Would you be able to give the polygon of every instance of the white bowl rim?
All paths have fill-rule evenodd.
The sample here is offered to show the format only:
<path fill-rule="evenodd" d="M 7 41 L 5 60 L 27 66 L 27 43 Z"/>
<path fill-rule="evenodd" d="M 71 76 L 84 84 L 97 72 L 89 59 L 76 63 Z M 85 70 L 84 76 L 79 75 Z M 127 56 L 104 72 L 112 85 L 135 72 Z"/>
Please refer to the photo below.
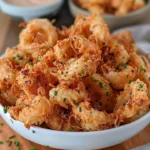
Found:
<path fill-rule="evenodd" d="M 15 9 L 17 11 L 26 11 L 24 10 L 28 11 L 32 10 L 33 11 L 34 10 L 46 8 L 56 5 L 59 3 L 61 3 L 65 0 L 57 0 L 52 3 L 45 5 L 31 6 L 19 6 L 8 3 L 4 0 L 0 0 L 0 4 L 3 4 L 1 5 L 8 7 L 6 8 Z"/>
<path fill-rule="evenodd" d="M 114 132 L 119 130 L 119 131 L 123 129 L 127 128 L 131 126 L 134 126 L 140 122 L 145 120 L 147 117 L 147 119 L 150 118 L 150 112 L 147 112 L 145 115 L 138 119 L 130 123 L 122 125 L 118 127 L 104 130 L 98 131 L 91 131 L 77 132 L 71 131 L 73 132 L 65 131 L 61 131 L 49 129 L 36 126 L 33 125 L 29 128 L 41 130 L 48 132 L 50 132 L 63 135 L 64 134 L 75 136 L 82 136 L 96 134 L 104 134 L 109 132 L 114 133 Z M 8 118 L 9 116 L 13 121 L 21 123 L 23 125 L 24 125 L 23 123 L 17 120 L 14 120 L 13 117 L 12 119 L 10 115 L 7 111 Z M 3 107 L 0 103 L 0 109 L 3 109 Z"/>
<path fill-rule="evenodd" d="M 125 15 L 120 16 L 116 16 L 111 14 L 99 14 L 103 17 L 108 18 L 123 18 L 132 16 L 137 15 L 140 13 L 141 13 L 149 9 L 150 9 L 150 0 L 147 1 L 149 2 L 147 2 L 145 7 L 144 5 L 144 7 L 137 10 L 131 12 Z M 85 13 L 90 13 L 90 12 L 77 6 L 74 2 L 74 0 L 70 0 L 68 1 L 70 5 L 71 4 L 74 5 L 75 8 Z"/>

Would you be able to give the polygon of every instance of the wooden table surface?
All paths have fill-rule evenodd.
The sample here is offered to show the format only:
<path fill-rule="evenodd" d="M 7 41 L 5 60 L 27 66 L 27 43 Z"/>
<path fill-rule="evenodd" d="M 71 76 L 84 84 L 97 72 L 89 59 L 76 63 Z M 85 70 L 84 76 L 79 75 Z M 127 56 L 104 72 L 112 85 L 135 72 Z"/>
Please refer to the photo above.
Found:
<path fill-rule="evenodd" d="M 11 47 L 16 45 L 18 42 L 18 36 L 21 29 L 18 27 L 19 21 L 14 20 L 9 17 L 1 12 L 0 13 L 0 55 L 4 52 L 7 47 Z M 16 133 L 3 121 L 1 117 L 0 118 L 0 141 L 3 141 L 4 143 L 5 144 L 0 144 L 0 150 L 16 150 L 16 145 L 15 147 L 13 143 L 9 148 L 6 142 L 7 139 L 8 141 L 8 137 L 12 135 L 16 135 L 16 138 L 12 139 L 12 141 L 18 140 L 21 144 L 21 150 L 28 150 L 32 147 L 35 147 L 36 149 L 37 150 L 54 150 L 54 149 L 36 144 L 27 140 L 20 136 Z M 150 125 L 149 125 L 142 131 L 140 133 L 129 140 L 120 144 L 109 148 L 103 149 L 104 150 L 128 150 L 144 144 L 150 143 Z M 150 23 L 150 16 L 142 23 Z M 4 123 L 4 125 L 1 125 L 1 123 Z"/>

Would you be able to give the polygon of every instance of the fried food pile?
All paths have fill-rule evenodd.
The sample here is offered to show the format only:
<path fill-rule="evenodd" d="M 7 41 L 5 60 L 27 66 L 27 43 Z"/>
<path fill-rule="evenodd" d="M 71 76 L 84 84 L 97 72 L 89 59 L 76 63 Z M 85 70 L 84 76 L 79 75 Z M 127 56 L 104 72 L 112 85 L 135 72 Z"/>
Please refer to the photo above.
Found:
<path fill-rule="evenodd" d="M 144 7 L 146 4 L 145 0 L 74 0 L 75 3 L 80 7 L 89 11 L 89 12 L 103 14 L 113 14 L 118 16 L 125 15 L 133 11 L 135 11 Z"/>
<path fill-rule="evenodd" d="M 150 99 L 150 66 L 145 57 L 137 54 L 137 49 L 129 31 L 125 31 L 121 33 L 110 35 L 109 29 L 104 21 L 99 15 L 94 14 L 90 16 L 85 16 L 79 15 L 76 19 L 73 25 L 68 28 L 64 26 L 60 29 L 54 27 L 52 23 L 45 19 L 37 19 L 21 24 L 24 28 L 19 37 L 19 44 L 11 49 L 8 48 L 4 57 L 0 59 L 0 101 L 2 105 L 7 107 L 8 111 L 13 118 L 22 122 L 28 129 L 31 125 L 35 125 L 55 130 L 72 131 L 91 131 L 102 130 L 117 127 L 135 120 L 139 118 L 149 111 Z"/>

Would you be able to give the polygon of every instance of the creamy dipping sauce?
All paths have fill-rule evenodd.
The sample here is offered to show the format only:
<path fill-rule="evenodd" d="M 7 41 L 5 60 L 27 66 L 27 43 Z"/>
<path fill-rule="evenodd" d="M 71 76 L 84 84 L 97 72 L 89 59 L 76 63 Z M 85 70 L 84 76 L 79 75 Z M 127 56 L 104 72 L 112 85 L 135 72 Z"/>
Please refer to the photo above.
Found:
<path fill-rule="evenodd" d="M 12 4 L 18 6 L 26 6 L 24 7 L 29 6 L 35 6 L 46 5 L 54 3 L 56 0 L 6 0 L 4 1 L 10 4 Z"/>

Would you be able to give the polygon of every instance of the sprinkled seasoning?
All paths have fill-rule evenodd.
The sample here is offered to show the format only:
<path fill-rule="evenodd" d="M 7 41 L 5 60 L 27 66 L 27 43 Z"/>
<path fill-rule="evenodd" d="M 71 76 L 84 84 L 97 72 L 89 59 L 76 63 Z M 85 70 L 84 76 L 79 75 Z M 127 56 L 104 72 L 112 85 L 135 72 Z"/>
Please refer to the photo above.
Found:
<path fill-rule="evenodd" d="M 63 98 L 63 102 L 66 102 L 66 98 Z"/>
<path fill-rule="evenodd" d="M 0 144 L 3 144 L 3 141 L 0 141 Z"/>
<path fill-rule="evenodd" d="M 30 150 L 36 150 L 36 148 L 35 147 L 31 147 Z"/>
<path fill-rule="evenodd" d="M 143 88 L 143 86 L 145 85 L 141 84 L 140 83 L 139 88 Z"/>
<path fill-rule="evenodd" d="M 103 83 L 101 82 L 99 82 L 99 85 L 102 89 L 103 87 Z"/>
<path fill-rule="evenodd" d="M 129 84 L 133 81 L 129 80 L 128 83 Z"/>
<path fill-rule="evenodd" d="M 109 96 L 109 92 L 106 92 L 106 96 Z"/>
<path fill-rule="evenodd" d="M 142 71 L 146 72 L 146 70 L 142 67 L 144 66 L 140 66 L 140 71 Z"/>
<path fill-rule="evenodd" d="M 80 106 L 79 108 L 79 112 L 82 112 L 82 108 Z"/>
<path fill-rule="evenodd" d="M 69 130 L 72 131 L 75 129 L 72 127 L 70 127 Z"/>
<path fill-rule="evenodd" d="M 59 91 L 54 91 L 54 96 L 57 96 L 58 92 Z"/>
<path fill-rule="evenodd" d="M 12 139 L 16 137 L 17 136 L 13 135 L 8 138 L 11 139 Z"/>
<path fill-rule="evenodd" d="M 7 108 L 5 107 L 4 106 L 3 111 L 6 115 L 7 111 Z"/>

